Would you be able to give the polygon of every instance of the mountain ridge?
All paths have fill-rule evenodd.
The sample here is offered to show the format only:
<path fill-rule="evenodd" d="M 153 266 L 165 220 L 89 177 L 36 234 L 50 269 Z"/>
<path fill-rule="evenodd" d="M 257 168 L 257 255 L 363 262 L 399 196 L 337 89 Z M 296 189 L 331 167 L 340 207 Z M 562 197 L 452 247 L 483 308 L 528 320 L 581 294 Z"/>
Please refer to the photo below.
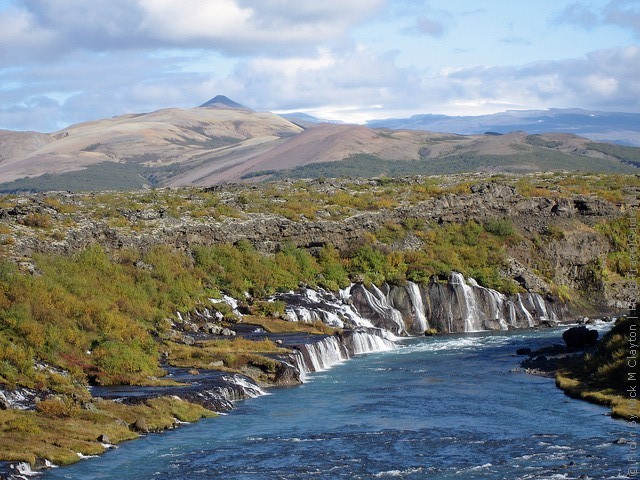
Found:
<path fill-rule="evenodd" d="M 375 128 L 413 129 L 462 134 L 480 134 L 490 131 L 498 133 L 507 133 L 511 131 L 524 130 L 531 134 L 557 132 L 572 133 L 589 138 L 595 141 L 602 141 L 634 146 L 640 146 L 640 113 L 608 112 L 592 110 L 552 108 L 545 110 L 510 110 L 492 114 L 473 116 L 451 116 L 439 114 L 418 114 L 405 118 L 391 118 L 368 121 L 365 125 Z"/>
<path fill-rule="evenodd" d="M 410 129 L 373 128 L 363 125 L 328 123 L 296 123 L 274 113 L 253 111 L 221 94 L 199 107 L 188 109 L 169 108 L 147 113 L 129 114 L 77 124 L 54 133 L 0 131 L 0 192 L 63 190 L 129 189 L 163 186 L 171 187 L 195 185 L 206 186 L 223 183 L 287 176 L 293 177 L 399 175 L 488 171 L 523 172 L 555 170 L 635 173 L 640 162 L 640 148 L 595 143 L 588 139 L 571 133 L 530 134 L 522 131 L 501 133 L 465 135 Z"/>

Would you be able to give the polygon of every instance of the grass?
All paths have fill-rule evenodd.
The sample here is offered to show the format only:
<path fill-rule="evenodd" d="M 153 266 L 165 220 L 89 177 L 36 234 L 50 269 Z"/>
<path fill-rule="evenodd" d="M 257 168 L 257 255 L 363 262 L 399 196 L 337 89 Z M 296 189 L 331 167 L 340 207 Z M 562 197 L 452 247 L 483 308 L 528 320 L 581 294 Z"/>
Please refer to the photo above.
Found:
<path fill-rule="evenodd" d="M 127 426 L 143 418 L 150 431 L 161 431 L 175 426 L 176 420 L 192 422 L 205 417 L 214 417 L 214 413 L 199 406 L 173 397 L 164 397 L 150 400 L 140 405 L 128 406 L 114 402 L 94 399 L 90 405 L 91 409 L 78 408 L 72 416 L 59 416 L 45 413 L 40 411 L 0 410 L 0 460 L 13 461 L 22 461 L 34 464 L 37 458 L 45 458 L 58 465 L 66 465 L 80 460 L 78 453 L 85 455 L 98 455 L 106 450 L 98 440 L 99 436 L 106 435 L 112 444 L 136 438 L 140 435 Z"/>
<path fill-rule="evenodd" d="M 613 160 L 601 159 L 588 156 L 561 152 L 553 149 L 555 142 L 543 141 L 536 135 L 528 137 L 529 148 L 522 146 L 523 152 L 507 155 L 481 155 L 470 153 L 454 154 L 433 158 L 417 160 L 387 160 L 371 154 L 355 154 L 337 161 L 313 163 L 287 170 L 257 172 L 250 174 L 245 178 L 267 176 L 272 180 L 281 179 L 312 178 L 367 178 L 383 176 L 396 177 L 411 175 L 443 175 L 467 172 L 496 171 L 517 173 L 541 171 L 574 171 L 608 173 L 637 173 L 637 156 L 640 149 L 629 147 L 623 153 L 615 149 L 615 155 L 611 153 Z M 593 150 L 603 151 L 607 144 L 593 144 Z"/>
<path fill-rule="evenodd" d="M 612 416 L 628 420 L 637 420 L 640 416 L 640 405 L 637 399 L 632 399 L 612 389 L 601 389 L 596 385 L 590 385 L 582 376 L 576 377 L 576 371 L 564 370 L 556 374 L 556 385 L 566 393 L 570 397 L 609 407 L 612 409 Z"/>
<path fill-rule="evenodd" d="M 215 365 L 215 369 L 245 374 L 259 383 L 266 384 L 273 384 L 276 380 L 279 362 L 269 357 L 269 355 L 290 353 L 288 349 L 280 348 L 272 341 L 267 339 L 254 341 L 239 337 L 231 340 L 209 340 L 197 342 L 195 346 L 189 346 L 165 341 L 165 347 L 169 354 L 169 363 L 174 366 L 201 369 L 211 369 Z M 216 365 L 220 360 L 224 366 Z"/>
<path fill-rule="evenodd" d="M 556 385 L 572 397 L 611 407 L 613 416 L 629 420 L 636 419 L 640 416 L 640 405 L 637 399 L 629 396 L 629 389 L 635 389 L 637 384 L 636 368 L 628 363 L 628 359 L 638 357 L 630 351 L 637 342 L 638 317 L 620 317 L 613 328 L 601 339 L 597 350 L 592 354 L 587 354 L 583 357 L 573 358 L 559 368 L 556 378 Z"/>
<path fill-rule="evenodd" d="M 139 189 L 150 184 L 141 174 L 143 170 L 140 165 L 133 163 L 102 162 L 88 167 L 82 170 L 59 174 L 46 174 L 36 177 L 26 177 L 10 182 L 0 183 L 0 193 L 59 191 L 63 190 L 76 191 L 121 190 Z"/>
<path fill-rule="evenodd" d="M 295 322 L 291 322 L 279 319 L 254 316 L 246 316 L 242 318 L 241 323 L 243 323 L 260 326 L 266 331 L 270 333 L 294 333 L 317 334 L 325 334 L 332 335 L 338 330 L 330 327 L 319 321 L 314 323 Z"/>

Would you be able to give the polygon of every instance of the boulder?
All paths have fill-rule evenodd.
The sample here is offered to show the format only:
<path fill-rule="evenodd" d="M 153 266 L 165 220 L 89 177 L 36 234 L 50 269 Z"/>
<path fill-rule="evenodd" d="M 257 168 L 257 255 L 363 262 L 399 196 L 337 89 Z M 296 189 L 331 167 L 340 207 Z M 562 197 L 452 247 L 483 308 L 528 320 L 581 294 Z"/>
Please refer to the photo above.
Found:
<path fill-rule="evenodd" d="M 184 321 L 183 325 L 182 327 L 185 332 L 197 333 L 199 330 L 199 326 L 196 324 L 192 322 L 188 321 Z"/>
<path fill-rule="evenodd" d="M 144 417 L 138 417 L 129 427 L 132 431 L 143 433 L 147 433 L 149 430 L 146 421 Z"/>
<path fill-rule="evenodd" d="M 226 327 L 222 330 L 221 335 L 226 336 L 235 336 L 236 334 L 236 332 Z"/>
<path fill-rule="evenodd" d="M 500 330 L 501 328 L 500 322 L 499 319 L 487 319 L 483 321 L 483 326 L 485 330 Z"/>
<path fill-rule="evenodd" d="M 6 399 L 5 395 L 1 392 L 0 393 L 0 410 L 7 410 L 11 408 L 11 406 L 10 402 Z"/>
<path fill-rule="evenodd" d="M 205 324 L 203 328 L 205 332 L 216 335 L 218 335 L 222 334 L 223 329 L 224 328 L 219 325 L 210 322 Z"/>
<path fill-rule="evenodd" d="M 103 433 L 97 437 L 97 441 L 104 444 L 111 444 L 110 437 L 109 439 L 108 435 Z"/>
<path fill-rule="evenodd" d="M 525 347 L 523 348 L 521 348 L 517 349 L 516 354 L 519 355 L 531 355 L 532 351 L 531 348 Z"/>
<path fill-rule="evenodd" d="M 599 334 L 597 330 L 588 329 L 587 327 L 583 326 L 573 327 L 565 331 L 562 336 L 566 344 L 569 349 L 582 349 L 595 346 L 597 342 Z"/>

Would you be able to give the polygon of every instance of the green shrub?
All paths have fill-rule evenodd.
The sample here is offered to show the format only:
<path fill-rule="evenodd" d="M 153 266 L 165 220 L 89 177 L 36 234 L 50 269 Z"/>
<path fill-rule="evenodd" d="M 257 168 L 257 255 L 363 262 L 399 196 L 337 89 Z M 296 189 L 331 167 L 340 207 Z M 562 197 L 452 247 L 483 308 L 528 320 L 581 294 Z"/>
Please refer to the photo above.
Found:
<path fill-rule="evenodd" d="M 268 317 L 280 317 L 284 314 L 286 305 L 285 302 L 279 301 L 260 301 L 254 303 L 252 307 L 252 313 L 256 315 Z"/>
<path fill-rule="evenodd" d="M 490 233 L 494 235 L 502 237 L 514 235 L 516 233 L 516 229 L 511 221 L 507 219 L 492 218 L 487 221 L 484 226 L 485 230 Z"/>

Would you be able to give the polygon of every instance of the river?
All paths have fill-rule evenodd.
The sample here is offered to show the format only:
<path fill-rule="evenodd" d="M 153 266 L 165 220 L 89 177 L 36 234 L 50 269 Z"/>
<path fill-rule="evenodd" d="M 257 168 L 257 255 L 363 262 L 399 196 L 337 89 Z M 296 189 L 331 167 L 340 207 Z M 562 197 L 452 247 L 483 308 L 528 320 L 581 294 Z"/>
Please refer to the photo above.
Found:
<path fill-rule="evenodd" d="M 373 479 L 377 478 L 434 479 L 593 479 L 626 478 L 630 445 L 613 444 L 616 439 L 633 434 L 629 423 L 610 418 L 607 408 L 568 398 L 555 387 L 552 379 L 529 375 L 516 370 L 522 358 L 515 355 L 517 347 L 541 347 L 558 341 L 561 330 L 542 330 L 454 335 L 403 340 L 396 350 L 359 356 L 326 371 L 309 375 L 309 381 L 302 386 L 271 390 L 270 395 L 242 401 L 229 414 L 123 444 L 98 458 L 87 459 L 69 467 L 50 470 L 40 477 L 46 479 L 192 479 Z"/>

